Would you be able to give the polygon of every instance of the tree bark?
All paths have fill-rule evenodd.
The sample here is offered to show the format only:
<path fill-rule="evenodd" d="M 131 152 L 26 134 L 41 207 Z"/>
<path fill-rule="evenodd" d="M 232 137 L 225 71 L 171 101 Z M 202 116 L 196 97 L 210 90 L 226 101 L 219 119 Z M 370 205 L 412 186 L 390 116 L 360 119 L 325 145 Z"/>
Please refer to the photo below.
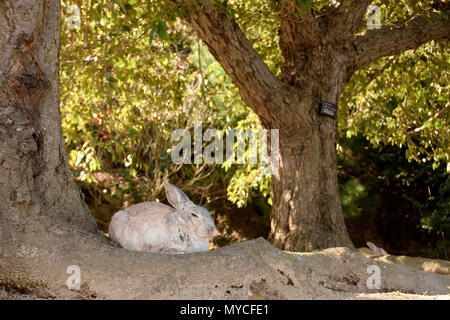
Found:
<path fill-rule="evenodd" d="M 266 129 L 280 129 L 280 172 L 272 177 L 273 188 L 272 190 L 273 206 L 271 214 L 271 230 L 270 239 L 277 247 L 294 251 L 308 251 L 336 246 L 345 246 L 353 248 L 343 220 L 337 187 L 335 151 L 337 134 L 336 121 L 330 118 L 326 119 L 317 115 L 319 105 L 322 100 L 336 103 L 346 76 L 344 66 L 339 55 L 323 55 L 325 47 L 314 52 L 320 33 L 319 24 L 310 17 L 299 26 L 295 20 L 288 24 L 288 18 L 282 21 L 281 44 L 284 60 L 282 81 L 275 77 L 261 58 L 254 50 L 237 23 L 231 20 L 209 0 L 204 0 L 199 2 L 201 9 L 187 18 L 218 61 L 235 82 L 245 103 L 257 114 Z M 297 19 L 287 6 L 284 16 Z M 307 41 L 308 45 L 299 50 L 299 46 Z M 311 80 L 317 76 L 322 77 L 321 81 Z"/>
<path fill-rule="evenodd" d="M 3 196 L 0 206 L 0 217 L 3 228 L 28 228 L 30 219 L 38 221 L 46 221 L 61 227 L 92 230 L 96 227 L 78 188 L 72 179 L 72 175 L 67 163 L 61 128 L 61 117 L 59 107 L 59 22 L 60 10 L 59 1 L 1 1 L 0 6 L 0 51 L 2 55 L 0 62 L 0 191 Z M 13 230 L 5 229 L 1 234 L 6 238 Z"/>
<path fill-rule="evenodd" d="M 385 25 L 378 30 L 368 30 L 355 36 L 352 42 L 352 46 L 354 51 L 351 55 L 351 63 L 354 70 L 361 69 L 385 56 L 393 56 L 407 50 L 417 48 L 423 44 L 432 40 L 437 41 L 448 41 L 450 38 L 450 19 L 442 16 L 436 13 L 431 13 L 429 17 L 418 16 L 407 23 L 401 23 Z M 450 9 L 447 8 L 447 14 L 450 14 Z"/>
<path fill-rule="evenodd" d="M 334 247 L 343 246 L 354 248 L 346 229 L 341 209 L 338 189 L 336 167 L 336 143 L 337 139 L 336 120 L 329 118 L 322 118 L 313 114 L 313 120 L 309 123 L 296 123 L 292 125 L 293 131 L 285 131 L 286 124 L 281 123 L 280 138 L 280 159 L 279 172 L 272 175 L 272 189 L 273 205 L 271 213 L 271 227 L 270 240 L 276 246 L 282 249 L 292 251 L 309 251 Z"/>
<path fill-rule="evenodd" d="M 61 129 L 61 119 L 59 107 L 59 56 L 60 28 L 59 24 L 60 10 L 59 1 L 0 1 L 0 50 L 1 54 L 0 67 L 0 193 L 2 197 L 0 203 L 0 251 L 2 257 L 14 255 L 23 248 L 30 249 L 34 242 L 42 241 L 49 234 L 71 234 L 82 232 L 94 232 L 96 226 L 79 189 L 73 180 L 66 159 Z M 1 272 L 0 284 L 5 282 L 5 273 Z M 4 271 L 6 265 L 2 264 L 0 270 Z"/>

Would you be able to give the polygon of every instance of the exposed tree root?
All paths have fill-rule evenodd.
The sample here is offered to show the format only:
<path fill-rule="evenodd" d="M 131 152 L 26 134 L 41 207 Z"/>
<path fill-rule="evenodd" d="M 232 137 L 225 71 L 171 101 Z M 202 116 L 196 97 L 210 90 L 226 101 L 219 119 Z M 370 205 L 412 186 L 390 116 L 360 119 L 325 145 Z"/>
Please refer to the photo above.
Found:
<path fill-rule="evenodd" d="M 13 298 L 68 299 L 252 299 L 256 297 L 271 299 L 397 299 L 412 298 L 398 293 L 411 294 L 444 295 L 449 293 L 450 277 L 421 271 L 414 268 L 371 260 L 359 253 L 346 248 L 334 248 L 312 253 L 291 253 L 279 250 L 261 238 L 207 252 L 181 255 L 134 252 L 112 246 L 98 235 L 84 237 L 75 235 L 53 240 L 54 246 L 41 247 L 36 244 L 28 250 L 32 255 L 17 254 L 26 251 L 25 246 L 14 254 L 10 246 L 0 258 L 0 288 L 11 293 Z M 65 272 L 70 264 L 80 266 L 81 284 L 80 290 L 68 290 L 66 282 L 70 275 Z M 367 288 L 368 266 L 377 264 L 381 271 L 381 289 L 373 290 Z"/>

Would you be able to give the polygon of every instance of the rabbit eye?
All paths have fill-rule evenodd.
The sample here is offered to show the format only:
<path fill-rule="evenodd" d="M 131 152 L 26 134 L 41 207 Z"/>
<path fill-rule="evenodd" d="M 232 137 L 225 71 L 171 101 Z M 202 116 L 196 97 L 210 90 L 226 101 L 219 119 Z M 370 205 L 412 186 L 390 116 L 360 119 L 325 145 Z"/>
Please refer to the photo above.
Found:
<path fill-rule="evenodd" d="M 192 216 L 197 217 L 198 217 L 198 215 L 193 213 L 191 213 Z"/>

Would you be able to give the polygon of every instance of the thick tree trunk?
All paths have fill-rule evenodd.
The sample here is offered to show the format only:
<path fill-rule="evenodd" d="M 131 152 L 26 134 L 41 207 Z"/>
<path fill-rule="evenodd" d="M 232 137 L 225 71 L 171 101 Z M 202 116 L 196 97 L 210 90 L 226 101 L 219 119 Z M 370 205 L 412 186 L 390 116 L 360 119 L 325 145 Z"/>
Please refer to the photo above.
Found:
<path fill-rule="evenodd" d="M 331 90 L 337 86 L 333 83 L 323 84 L 316 82 L 315 86 L 300 91 L 304 93 L 299 99 L 296 91 L 284 93 L 291 97 L 286 100 L 293 102 L 290 112 L 280 113 L 276 123 L 270 125 L 280 129 L 280 155 L 279 172 L 272 175 L 272 192 L 273 206 L 271 214 L 271 228 L 270 239 L 273 244 L 282 249 L 293 251 L 309 251 L 333 247 L 345 246 L 350 248 L 354 248 L 349 236 L 343 219 L 337 182 L 336 161 L 337 125 L 335 119 L 317 114 L 321 99 L 315 98 L 317 96 L 334 103 L 342 87 Z M 334 92 L 331 96 L 326 92 Z"/>
<path fill-rule="evenodd" d="M 354 247 L 348 236 L 344 222 L 339 198 L 336 169 L 336 136 L 335 119 L 318 119 L 310 126 L 298 127 L 296 135 L 280 129 L 280 167 L 279 174 L 272 176 L 273 193 L 273 206 L 271 214 L 271 242 L 278 247 L 290 251 L 309 251 L 339 246 Z"/>
<path fill-rule="evenodd" d="M 280 173 L 273 176 L 273 186 L 272 195 L 274 202 L 271 217 L 271 241 L 278 247 L 294 251 L 308 251 L 338 246 L 345 246 L 353 248 L 343 221 L 337 187 L 335 150 L 336 136 L 336 120 L 317 116 L 317 111 L 321 100 L 316 97 L 332 102 L 337 101 L 346 75 L 342 62 L 332 58 L 324 47 L 315 51 L 310 46 L 308 53 L 299 53 L 294 37 L 287 37 L 281 44 L 284 49 L 283 82 L 273 75 L 252 47 L 248 40 L 235 22 L 225 18 L 224 14 L 216 11 L 212 2 L 208 0 L 201 0 L 203 10 L 196 15 L 192 14 L 189 19 L 194 28 L 239 88 L 242 99 L 259 117 L 264 127 L 268 129 L 279 129 L 281 154 Z M 301 34 L 306 34 L 317 40 L 319 37 L 305 28 Z M 305 23 L 304 28 L 310 27 Z"/>
<path fill-rule="evenodd" d="M 43 227 L 47 223 L 62 228 L 72 228 L 76 225 L 79 229 L 92 230 L 96 227 L 78 188 L 72 179 L 72 175 L 67 164 L 61 129 L 61 119 L 59 107 L 59 55 L 60 29 L 59 22 L 60 10 L 59 1 L 4 1 L 0 2 L 0 50 L 1 54 L 0 67 L 0 193 L 2 197 L 0 204 L 1 235 L 3 240 L 14 238 L 13 234 L 20 230 L 34 232 L 38 230 L 27 230 L 31 227 L 30 218 L 38 223 L 34 225 Z"/>
<path fill-rule="evenodd" d="M 7 261 L 10 257 L 27 256 L 38 254 L 35 250 L 48 250 L 51 243 L 45 242 L 53 236 L 93 232 L 96 226 L 79 189 L 72 179 L 72 175 L 67 163 L 61 129 L 61 119 L 59 105 L 59 76 L 60 8 L 59 1 L 0 1 L 0 196 L 0 252 L 1 256 L 0 273 L 0 285 L 9 283 L 14 277 L 10 274 L 21 270 L 21 264 L 10 267 Z M 24 281 L 27 275 L 21 274 Z"/>

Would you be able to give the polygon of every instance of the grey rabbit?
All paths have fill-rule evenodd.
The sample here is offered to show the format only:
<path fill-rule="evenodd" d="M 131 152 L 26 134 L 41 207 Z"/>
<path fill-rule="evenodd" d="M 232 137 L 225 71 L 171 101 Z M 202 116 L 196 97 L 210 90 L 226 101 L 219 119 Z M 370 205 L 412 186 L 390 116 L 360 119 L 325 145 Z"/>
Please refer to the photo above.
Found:
<path fill-rule="evenodd" d="M 126 249 L 137 251 L 175 253 L 188 253 L 202 251 L 207 251 L 210 238 L 214 235 L 216 228 L 213 220 L 208 210 L 191 202 L 186 194 L 178 188 L 167 182 L 164 185 L 167 198 L 172 207 L 156 202 L 145 202 L 131 206 L 114 214 L 109 226 L 109 237 L 117 244 Z"/>

